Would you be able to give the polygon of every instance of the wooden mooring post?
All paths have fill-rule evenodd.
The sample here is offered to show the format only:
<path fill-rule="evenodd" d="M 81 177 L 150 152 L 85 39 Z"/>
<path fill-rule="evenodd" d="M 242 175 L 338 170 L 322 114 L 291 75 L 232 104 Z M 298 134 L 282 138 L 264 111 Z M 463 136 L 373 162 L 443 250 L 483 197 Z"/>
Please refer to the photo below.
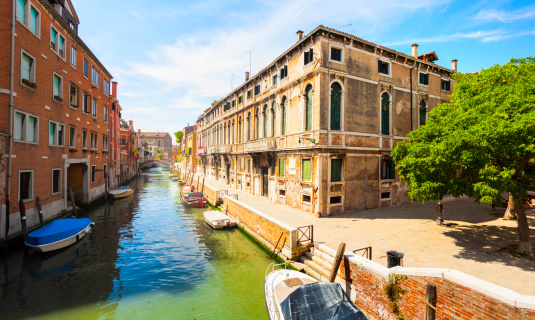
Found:
<path fill-rule="evenodd" d="M 74 210 L 74 214 L 75 218 L 78 218 L 77 210 L 74 197 L 73 189 L 71 188 L 69 188 L 69 196 Z"/>
<path fill-rule="evenodd" d="M 344 256 L 345 248 L 346 244 L 344 243 L 340 243 L 334 262 L 329 278 L 329 282 L 334 282 L 336 278 L 336 276 L 338 272 L 339 267 Z"/>
<path fill-rule="evenodd" d="M 436 289 L 436 285 L 431 283 L 427 283 L 427 286 L 425 300 L 426 307 L 425 314 L 425 320 L 435 320 L 436 312 L 437 296 Z"/>
<path fill-rule="evenodd" d="M 25 209 L 24 201 L 21 198 L 19 201 L 19 207 L 21 222 L 22 229 L 24 240 L 25 242 L 27 238 L 27 219 Z"/>
<path fill-rule="evenodd" d="M 40 223 L 40 226 L 43 227 L 44 225 L 44 221 L 42 208 L 40 199 L 38 196 L 36 199 L 36 205 L 38 212 L 39 219 Z"/>
<path fill-rule="evenodd" d="M 203 193 L 205 181 L 205 179 L 203 176 L 203 181 L 202 186 L 201 193 Z"/>

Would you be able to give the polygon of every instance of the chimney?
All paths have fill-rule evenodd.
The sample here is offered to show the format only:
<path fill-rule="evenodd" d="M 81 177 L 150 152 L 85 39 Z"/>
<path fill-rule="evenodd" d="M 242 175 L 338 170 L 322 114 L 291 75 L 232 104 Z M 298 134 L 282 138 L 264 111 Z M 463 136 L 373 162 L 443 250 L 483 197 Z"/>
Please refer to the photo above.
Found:
<path fill-rule="evenodd" d="M 245 81 L 248 81 L 249 80 L 249 76 L 250 76 L 248 71 L 246 71 L 245 74 Z"/>
<path fill-rule="evenodd" d="M 296 32 L 297 34 L 297 41 L 301 40 L 303 36 L 303 31 L 300 30 Z"/>
<path fill-rule="evenodd" d="M 416 58 L 418 58 L 418 46 L 417 44 L 413 44 L 412 47 L 412 56 Z"/>
<path fill-rule="evenodd" d="M 129 120 L 129 130 L 132 131 L 133 131 L 133 121 L 131 120 Z"/>
<path fill-rule="evenodd" d="M 112 96 L 116 98 L 117 98 L 117 84 L 119 84 L 115 81 L 112 81 Z"/>
<path fill-rule="evenodd" d="M 452 60 L 452 68 L 451 68 L 455 74 L 457 71 L 457 64 L 458 60 L 457 59 L 453 59 L 455 60 Z"/>

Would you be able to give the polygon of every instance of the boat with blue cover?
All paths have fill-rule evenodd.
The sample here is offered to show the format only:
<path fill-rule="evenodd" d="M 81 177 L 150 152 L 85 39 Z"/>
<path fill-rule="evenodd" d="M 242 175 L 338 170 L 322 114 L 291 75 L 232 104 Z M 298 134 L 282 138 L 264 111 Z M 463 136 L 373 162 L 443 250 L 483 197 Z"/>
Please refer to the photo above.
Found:
<path fill-rule="evenodd" d="M 41 252 L 47 252 L 60 249 L 71 245 L 81 240 L 92 229 L 94 222 L 87 218 L 75 218 L 71 216 L 71 217 L 64 219 L 57 219 L 52 221 L 46 225 L 28 234 L 26 245 L 35 249 Z"/>

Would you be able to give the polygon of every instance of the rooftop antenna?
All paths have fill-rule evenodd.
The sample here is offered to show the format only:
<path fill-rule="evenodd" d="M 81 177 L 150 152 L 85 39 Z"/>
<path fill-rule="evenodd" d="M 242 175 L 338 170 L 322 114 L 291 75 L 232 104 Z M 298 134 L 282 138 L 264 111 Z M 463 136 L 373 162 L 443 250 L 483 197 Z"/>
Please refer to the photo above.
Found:
<path fill-rule="evenodd" d="M 251 69 L 252 63 L 252 51 L 246 51 L 242 53 L 249 53 L 250 59 L 249 65 L 243 66 L 245 67 L 249 66 L 249 73 L 251 77 L 252 75 Z"/>
<path fill-rule="evenodd" d="M 352 23 L 345 25 L 341 28 L 343 28 L 347 27 L 350 28 L 351 31 L 350 34 L 354 35 L 354 29 L 352 27 Z"/>

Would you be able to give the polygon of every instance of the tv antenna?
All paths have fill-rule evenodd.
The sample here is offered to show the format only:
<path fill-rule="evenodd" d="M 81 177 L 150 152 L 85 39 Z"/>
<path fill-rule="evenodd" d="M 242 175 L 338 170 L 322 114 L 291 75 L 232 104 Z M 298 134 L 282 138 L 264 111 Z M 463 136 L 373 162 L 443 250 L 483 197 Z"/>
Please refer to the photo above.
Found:
<path fill-rule="evenodd" d="M 249 67 L 249 75 L 252 76 L 251 72 L 252 60 L 252 51 L 246 51 L 242 53 L 249 53 L 250 59 L 249 65 L 245 65 L 244 67 L 250 66 Z"/>
<path fill-rule="evenodd" d="M 341 28 L 343 28 L 347 27 L 350 28 L 351 31 L 350 34 L 354 35 L 354 29 L 352 27 L 352 23 L 345 25 Z"/>

